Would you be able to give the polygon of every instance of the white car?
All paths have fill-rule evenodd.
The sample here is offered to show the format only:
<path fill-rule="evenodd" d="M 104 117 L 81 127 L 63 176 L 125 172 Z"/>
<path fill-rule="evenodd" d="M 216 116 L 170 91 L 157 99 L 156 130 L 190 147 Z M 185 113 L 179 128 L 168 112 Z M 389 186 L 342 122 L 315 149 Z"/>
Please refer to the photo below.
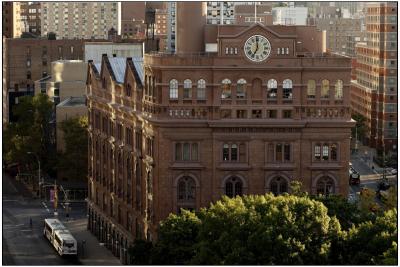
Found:
<path fill-rule="evenodd" d="M 393 175 L 397 175 L 398 173 L 397 169 L 393 169 L 389 172 Z"/>

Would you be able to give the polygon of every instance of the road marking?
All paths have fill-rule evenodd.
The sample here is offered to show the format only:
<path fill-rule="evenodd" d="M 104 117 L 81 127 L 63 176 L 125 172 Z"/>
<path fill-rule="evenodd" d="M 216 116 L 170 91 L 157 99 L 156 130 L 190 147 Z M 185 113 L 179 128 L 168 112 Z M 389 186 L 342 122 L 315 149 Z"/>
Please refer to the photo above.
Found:
<path fill-rule="evenodd" d="M 19 231 L 24 232 L 32 231 L 32 229 L 24 229 Z"/>

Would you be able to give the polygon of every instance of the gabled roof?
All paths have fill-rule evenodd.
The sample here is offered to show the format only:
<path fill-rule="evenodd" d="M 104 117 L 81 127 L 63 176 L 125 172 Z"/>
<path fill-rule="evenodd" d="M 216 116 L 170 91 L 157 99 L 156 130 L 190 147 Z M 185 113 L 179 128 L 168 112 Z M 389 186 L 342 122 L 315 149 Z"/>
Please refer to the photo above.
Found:
<path fill-rule="evenodd" d="M 126 58 L 118 57 L 112 57 L 107 59 L 109 60 L 111 67 L 112 71 L 114 74 L 116 82 L 121 83 L 121 85 L 124 81 L 124 79 L 126 64 Z"/>
<path fill-rule="evenodd" d="M 143 58 L 137 57 L 136 58 L 132 58 L 133 63 L 136 71 L 137 72 L 139 77 L 142 84 L 144 84 L 144 75 L 143 62 Z"/>

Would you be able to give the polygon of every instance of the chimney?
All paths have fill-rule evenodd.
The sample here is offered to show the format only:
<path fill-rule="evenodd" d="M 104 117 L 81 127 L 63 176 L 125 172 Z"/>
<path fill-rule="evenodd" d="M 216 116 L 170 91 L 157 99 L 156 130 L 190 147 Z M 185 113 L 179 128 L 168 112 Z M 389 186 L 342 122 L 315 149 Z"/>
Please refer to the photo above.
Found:
<path fill-rule="evenodd" d="M 197 53 L 204 52 L 204 27 L 206 24 L 206 12 L 207 8 L 206 2 L 188 2 L 176 2 L 176 53 Z"/>

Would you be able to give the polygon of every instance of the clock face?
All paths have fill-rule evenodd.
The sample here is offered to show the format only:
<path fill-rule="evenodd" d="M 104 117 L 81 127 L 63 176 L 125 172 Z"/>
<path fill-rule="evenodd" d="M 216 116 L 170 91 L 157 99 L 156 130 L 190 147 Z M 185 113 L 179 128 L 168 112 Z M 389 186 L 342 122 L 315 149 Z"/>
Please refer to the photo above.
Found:
<path fill-rule="evenodd" d="M 244 49 L 245 54 L 247 58 L 255 62 L 259 62 L 263 61 L 269 56 L 271 51 L 271 47 L 270 43 L 267 38 L 261 35 L 253 35 L 245 42 Z"/>

